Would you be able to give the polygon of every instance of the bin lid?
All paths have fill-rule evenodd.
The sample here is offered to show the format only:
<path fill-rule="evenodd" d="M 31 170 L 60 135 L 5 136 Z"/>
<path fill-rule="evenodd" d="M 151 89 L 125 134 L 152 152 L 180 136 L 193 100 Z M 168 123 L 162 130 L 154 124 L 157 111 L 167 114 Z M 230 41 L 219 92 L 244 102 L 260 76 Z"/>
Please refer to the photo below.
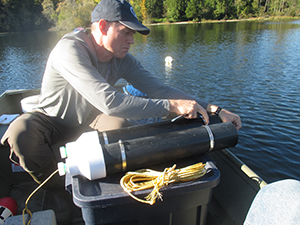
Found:
<path fill-rule="evenodd" d="M 75 176 L 70 178 L 68 174 L 70 180 L 74 203 L 79 207 L 99 207 L 101 208 L 112 207 L 124 204 L 125 205 L 132 201 L 131 197 L 123 190 L 119 183 L 121 178 L 125 173 L 114 175 L 101 179 L 91 181 L 82 176 Z M 159 165 L 147 169 L 152 169 L 162 171 L 167 167 L 170 167 L 176 164 L 178 169 L 201 162 L 206 163 L 207 172 L 204 176 L 192 181 L 179 183 L 173 183 L 166 186 L 161 189 L 164 199 L 168 196 L 173 196 L 175 197 L 186 192 L 190 192 L 197 191 L 201 189 L 211 189 L 219 184 L 220 172 L 214 164 L 209 156 L 205 154 L 197 156 L 178 160 L 178 162 L 165 163 L 164 165 Z M 135 196 L 144 196 L 150 193 L 151 189 L 135 192 Z"/>

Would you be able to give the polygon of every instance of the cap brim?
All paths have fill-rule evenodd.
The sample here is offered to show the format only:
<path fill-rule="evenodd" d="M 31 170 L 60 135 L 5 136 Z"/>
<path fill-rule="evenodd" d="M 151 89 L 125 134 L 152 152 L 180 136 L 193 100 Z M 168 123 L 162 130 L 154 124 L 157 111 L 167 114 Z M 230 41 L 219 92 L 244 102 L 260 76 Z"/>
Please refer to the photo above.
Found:
<path fill-rule="evenodd" d="M 148 35 L 150 33 L 150 29 L 145 26 L 144 25 L 137 21 L 138 22 L 126 21 L 118 21 L 122 24 L 130 29 L 134 30 L 142 34 L 143 35 Z"/>

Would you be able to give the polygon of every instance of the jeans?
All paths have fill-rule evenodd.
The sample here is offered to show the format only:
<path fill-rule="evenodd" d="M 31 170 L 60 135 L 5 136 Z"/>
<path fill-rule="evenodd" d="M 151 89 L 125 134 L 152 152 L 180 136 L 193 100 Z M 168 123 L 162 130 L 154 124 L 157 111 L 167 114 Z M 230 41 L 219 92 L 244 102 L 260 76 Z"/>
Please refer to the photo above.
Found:
<path fill-rule="evenodd" d="M 278 224 L 283 225 L 291 225 L 300 224 L 300 181 L 292 179 L 286 179 L 269 184 L 261 189 L 255 197 L 249 210 L 246 218 L 243 225 L 274 225 Z"/>

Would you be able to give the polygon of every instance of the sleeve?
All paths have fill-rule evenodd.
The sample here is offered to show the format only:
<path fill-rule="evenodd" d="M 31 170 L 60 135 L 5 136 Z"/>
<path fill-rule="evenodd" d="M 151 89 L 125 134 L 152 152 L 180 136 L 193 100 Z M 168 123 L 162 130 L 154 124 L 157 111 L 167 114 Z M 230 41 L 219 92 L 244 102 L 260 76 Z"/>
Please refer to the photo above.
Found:
<path fill-rule="evenodd" d="M 97 61 L 93 57 L 95 58 L 89 47 L 85 42 L 81 42 L 77 40 L 64 39 L 57 45 L 53 64 L 55 68 L 72 87 L 85 99 L 96 108 L 106 114 L 126 118 L 135 119 L 153 117 L 167 116 L 169 113 L 169 103 L 167 100 L 157 99 L 145 99 L 126 95 L 118 92 L 109 84 L 106 81 L 97 70 Z"/>

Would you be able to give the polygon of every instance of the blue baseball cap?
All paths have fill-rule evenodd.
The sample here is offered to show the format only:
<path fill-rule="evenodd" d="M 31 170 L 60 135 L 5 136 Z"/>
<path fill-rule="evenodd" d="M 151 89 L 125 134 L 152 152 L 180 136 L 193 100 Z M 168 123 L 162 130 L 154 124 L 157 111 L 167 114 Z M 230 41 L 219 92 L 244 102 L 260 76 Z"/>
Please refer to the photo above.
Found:
<path fill-rule="evenodd" d="M 99 4 L 96 6 L 91 15 L 91 21 L 92 23 L 100 21 L 102 19 L 113 22 L 113 21 L 117 21 L 119 22 L 130 29 L 134 30 L 144 35 L 146 35 L 150 33 L 150 29 L 145 26 L 141 23 L 138 20 L 132 6 L 127 1 L 123 0 L 101 0 Z"/>

